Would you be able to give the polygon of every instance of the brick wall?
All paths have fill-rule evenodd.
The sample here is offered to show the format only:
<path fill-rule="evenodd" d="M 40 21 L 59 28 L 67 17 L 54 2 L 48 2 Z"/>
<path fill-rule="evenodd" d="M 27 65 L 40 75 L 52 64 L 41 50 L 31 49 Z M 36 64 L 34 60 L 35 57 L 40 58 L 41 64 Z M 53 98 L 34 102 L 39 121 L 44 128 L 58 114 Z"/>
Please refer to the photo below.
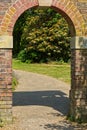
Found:
<path fill-rule="evenodd" d="M 0 49 L 0 119 L 4 120 L 8 121 L 6 120 L 11 120 L 12 118 L 12 50 L 10 49 Z"/>
<path fill-rule="evenodd" d="M 70 93 L 71 105 L 70 109 L 72 110 L 70 110 L 72 114 L 73 115 L 77 116 L 74 118 L 78 119 L 82 119 L 82 121 L 87 122 L 87 49 L 80 49 L 76 50 L 72 50 L 71 53 L 71 77 L 72 77 L 71 82 L 71 89 Z"/>

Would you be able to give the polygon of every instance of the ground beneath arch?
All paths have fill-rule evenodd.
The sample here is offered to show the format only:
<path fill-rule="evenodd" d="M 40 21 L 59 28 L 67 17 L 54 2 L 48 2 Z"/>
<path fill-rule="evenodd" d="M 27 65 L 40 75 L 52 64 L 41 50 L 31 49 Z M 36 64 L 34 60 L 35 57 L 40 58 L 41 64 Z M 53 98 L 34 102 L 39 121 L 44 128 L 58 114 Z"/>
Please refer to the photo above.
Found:
<path fill-rule="evenodd" d="M 41 75 L 29 72 L 19 71 L 20 70 L 15 70 L 14 72 L 18 79 L 19 83 L 19 84 L 16 90 L 13 95 L 13 111 L 14 123 L 5 127 L 0 129 L 1 130 L 87 130 L 86 127 L 77 126 L 77 124 L 73 123 L 73 124 L 66 120 L 66 116 L 68 112 L 69 106 L 69 94 L 70 86 L 67 84 L 54 78 L 52 78 L 48 76 Z"/>

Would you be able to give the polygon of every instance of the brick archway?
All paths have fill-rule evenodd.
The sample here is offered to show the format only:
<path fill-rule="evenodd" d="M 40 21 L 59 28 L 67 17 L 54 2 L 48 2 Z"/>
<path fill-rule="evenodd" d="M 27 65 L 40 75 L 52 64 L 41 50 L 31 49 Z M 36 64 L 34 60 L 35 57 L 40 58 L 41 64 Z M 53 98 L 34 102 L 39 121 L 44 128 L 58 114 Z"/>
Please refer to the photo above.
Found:
<path fill-rule="evenodd" d="M 83 14 L 76 4 L 77 3 L 73 0 L 43 0 L 45 1 L 39 0 L 7 0 L 7 2 L 3 0 L 3 2 L 1 2 L 1 6 L 0 11 L 5 12 L 0 15 L 0 63 L 0 72 L 1 70 L 0 79 L 0 93 L 1 91 L 0 100 L 0 105 L 1 109 L 0 116 L 2 119 L 7 121 L 12 120 L 12 93 L 11 89 L 12 81 L 12 55 L 13 39 L 13 35 L 12 37 L 13 30 L 15 23 L 21 14 L 28 9 L 33 8 L 31 7 L 46 6 L 53 8 L 58 12 L 63 15 L 66 20 L 67 20 L 71 33 L 72 38 L 71 43 L 71 80 L 70 101 L 70 115 L 74 117 L 76 119 L 74 120 L 83 119 L 81 120 L 87 122 L 87 73 L 86 75 L 87 69 L 87 64 L 86 66 L 87 60 L 87 22 L 85 19 Z M 76 2 L 79 4 L 82 2 Z M 87 4 L 85 1 L 84 5 Z M 6 6 L 7 8 L 4 7 Z"/>
<path fill-rule="evenodd" d="M 75 27 L 76 35 L 81 36 L 82 36 L 82 35 L 84 28 L 85 23 L 83 18 L 82 15 L 74 4 L 74 3 L 68 0 L 68 3 L 67 0 L 49 0 L 47 1 L 51 1 L 50 6 L 49 3 L 45 2 L 47 3 L 43 2 L 44 3 L 39 2 L 42 0 L 37 1 L 39 0 L 32 0 L 34 1 L 26 0 L 18 0 L 13 4 L 12 4 L 11 8 L 10 6 L 3 18 L 1 23 L 0 30 L 0 34 L 3 35 L 3 34 L 6 35 L 12 35 L 13 30 L 14 26 L 15 23 L 19 16 L 25 11 L 30 8 L 40 6 L 40 5 L 43 6 L 49 6 L 55 8 L 58 12 L 62 14 L 68 22 L 69 25 L 73 27 L 74 26 Z M 73 28 L 69 30 L 73 31 Z M 66 7 L 65 5 L 66 3 Z"/>

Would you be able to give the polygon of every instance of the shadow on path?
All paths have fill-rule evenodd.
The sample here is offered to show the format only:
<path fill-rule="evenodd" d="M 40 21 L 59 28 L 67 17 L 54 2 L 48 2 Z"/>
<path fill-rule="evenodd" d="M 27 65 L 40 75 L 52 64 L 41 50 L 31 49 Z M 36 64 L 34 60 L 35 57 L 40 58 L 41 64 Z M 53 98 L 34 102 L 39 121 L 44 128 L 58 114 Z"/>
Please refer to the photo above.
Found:
<path fill-rule="evenodd" d="M 67 122 L 63 122 L 62 120 L 62 124 L 60 121 L 60 124 L 47 124 L 43 127 L 47 130 L 49 129 L 52 130 L 87 130 L 79 126 L 71 126 L 73 125 Z"/>
<path fill-rule="evenodd" d="M 69 105 L 69 99 L 66 94 L 60 91 L 54 90 L 50 90 L 52 91 L 32 91 L 28 92 L 26 91 L 14 92 L 13 95 L 13 106 L 22 106 L 31 105 L 46 106 L 51 107 L 56 110 L 60 112 L 61 114 L 66 115 L 68 113 Z"/>

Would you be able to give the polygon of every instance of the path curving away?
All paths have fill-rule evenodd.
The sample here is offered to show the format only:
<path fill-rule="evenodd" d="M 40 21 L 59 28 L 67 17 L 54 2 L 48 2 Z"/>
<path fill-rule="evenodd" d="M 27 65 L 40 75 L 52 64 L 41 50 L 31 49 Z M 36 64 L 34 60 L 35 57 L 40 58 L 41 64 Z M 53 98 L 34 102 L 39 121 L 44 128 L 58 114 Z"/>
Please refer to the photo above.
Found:
<path fill-rule="evenodd" d="M 29 72 L 20 71 L 18 70 L 14 70 L 14 72 L 18 79 L 19 83 L 19 84 L 16 90 L 13 95 L 13 111 L 14 123 L 11 125 L 9 125 L 1 129 L 0 130 L 80 130 L 76 125 L 72 125 L 67 121 L 66 120 L 66 116 L 68 112 L 69 106 L 69 92 L 70 86 L 65 83 L 54 78 L 52 78 L 48 76 L 37 74 Z M 85 128 L 84 130 L 86 130 Z"/>

